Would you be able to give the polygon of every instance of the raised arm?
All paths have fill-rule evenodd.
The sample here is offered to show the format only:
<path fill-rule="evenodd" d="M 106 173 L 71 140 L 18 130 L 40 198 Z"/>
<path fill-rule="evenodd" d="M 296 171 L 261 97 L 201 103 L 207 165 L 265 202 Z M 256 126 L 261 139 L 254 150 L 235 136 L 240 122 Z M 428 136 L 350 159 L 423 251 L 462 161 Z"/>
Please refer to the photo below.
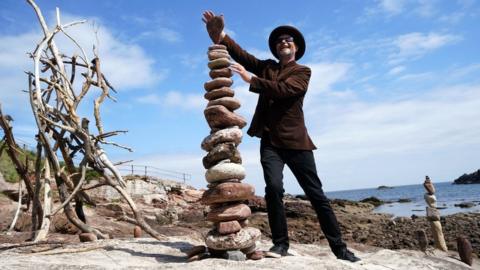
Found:
<path fill-rule="evenodd" d="M 229 53 L 235 61 L 241 64 L 247 70 L 258 76 L 260 75 L 263 70 L 266 61 L 260 60 L 240 47 L 232 38 L 225 34 L 224 29 L 224 20 L 223 15 L 217 16 L 211 11 L 204 11 L 202 19 L 206 25 L 207 31 L 209 35 L 213 42 L 217 44 L 220 43 L 226 46 Z"/>

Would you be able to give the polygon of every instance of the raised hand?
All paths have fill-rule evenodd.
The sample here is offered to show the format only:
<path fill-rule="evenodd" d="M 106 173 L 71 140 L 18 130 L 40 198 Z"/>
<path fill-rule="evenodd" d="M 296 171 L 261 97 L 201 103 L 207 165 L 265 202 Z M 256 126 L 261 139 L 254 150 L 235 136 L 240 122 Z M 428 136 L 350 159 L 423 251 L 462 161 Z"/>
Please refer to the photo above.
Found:
<path fill-rule="evenodd" d="M 220 43 L 224 36 L 225 35 L 224 30 L 224 20 L 223 15 L 217 16 L 211 11 L 209 10 L 203 13 L 203 17 L 202 20 L 206 25 L 207 31 L 210 37 L 215 44 L 216 44 Z"/>
<path fill-rule="evenodd" d="M 230 69 L 236 73 L 240 75 L 240 76 L 246 83 L 250 83 L 251 81 L 252 75 L 241 65 L 237 63 L 234 63 L 230 65 Z"/>

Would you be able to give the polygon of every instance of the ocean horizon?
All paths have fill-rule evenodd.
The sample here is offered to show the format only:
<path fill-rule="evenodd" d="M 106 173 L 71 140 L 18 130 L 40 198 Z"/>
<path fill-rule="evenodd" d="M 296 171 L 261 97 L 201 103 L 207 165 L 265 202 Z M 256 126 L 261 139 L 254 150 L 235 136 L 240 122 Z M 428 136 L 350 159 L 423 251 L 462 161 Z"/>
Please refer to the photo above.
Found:
<path fill-rule="evenodd" d="M 426 204 L 424 198 L 425 190 L 422 183 L 413 185 L 391 186 L 383 189 L 375 188 L 371 188 L 348 190 L 325 192 L 329 199 L 343 199 L 356 201 L 360 201 L 369 197 L 375 197 L 387 203 L 375 208 L 373 212 L 391 214 L 394 216 L 405 216 L 409 217 L 414 214 L 418 216 L 425 216 L 425 210 Z M 436 189 L 437 205 L 442 216 L 447 215 L 464 212 L 480 212 L 480 184 L 457 185 L 452 182 L 438 182 L 434 184 Z M 454 205 L 472 202 L 475 206 L 468 208 L 462 208 Z M 399 200 L 408 201 L 402 203 L 398 202 Z"/>

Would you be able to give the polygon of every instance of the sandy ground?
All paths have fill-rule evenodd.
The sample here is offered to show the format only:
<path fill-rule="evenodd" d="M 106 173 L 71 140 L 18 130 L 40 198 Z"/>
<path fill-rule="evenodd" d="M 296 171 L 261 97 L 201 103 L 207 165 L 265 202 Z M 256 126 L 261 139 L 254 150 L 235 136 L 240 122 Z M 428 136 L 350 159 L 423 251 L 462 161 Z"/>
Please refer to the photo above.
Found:
<path fill-rule="evenodd" d="M 461 269 L 480 269 L 480 265 L 476 261 L 473 268 L 464 264 L 450 254 L 438 252 L 427 255 L 419 251 L 401 250 L 395 251 L 384 249 L 373 248 L 357 244 L 354 251 L 363 261 L 354 263 L 337 260 L 326 245 L 293 244 L 290 251 L 294 256 L 288 256 L 278 259 L 268 258 L 257 261 L 230 261 L 222 259 L 209 259 L 188 263 L 184 252 L 193 246 L 203 243 L 184 237 L 169 237 L 164 241 L 159 241 L 149 238 L 104 240 L 91 243 L 81 243 L 64 245 L 60 248 L 48 249 L 43 246 L 27 247 L 4 250 L 9 244 L 0 244 L 0 264 L 2 269 L 148 269 L 283 269 L 331 269 L 440 269 L 450 270 Z M 270 242 L 262 240 L 258 244 L 259 248 L 266 249 L 270 246 Z M 74 253 L 70 253 L 74 250 L 78 250 Z"/>

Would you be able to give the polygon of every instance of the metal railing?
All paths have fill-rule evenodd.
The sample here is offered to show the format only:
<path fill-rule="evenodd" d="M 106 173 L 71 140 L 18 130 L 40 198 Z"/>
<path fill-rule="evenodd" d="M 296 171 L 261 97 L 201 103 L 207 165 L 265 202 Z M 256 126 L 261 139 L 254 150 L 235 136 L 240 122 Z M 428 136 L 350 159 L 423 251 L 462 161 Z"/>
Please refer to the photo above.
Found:
<path fill-rule="evenodd" d="M 129 175 L 141 175 L 145 177 L 145 178 L 150 177 L 157 177 L 162 178 L 166 180 L 182 181 L 185 183 L 191 180 L 191 174 L 169 170 L 161 169 L 153 166 L 143 165 L 138 165 L 132 164 L 128 165 L 124 164 L 125 165 L 119 165 L 115 166 L 124 174 Z"/>

